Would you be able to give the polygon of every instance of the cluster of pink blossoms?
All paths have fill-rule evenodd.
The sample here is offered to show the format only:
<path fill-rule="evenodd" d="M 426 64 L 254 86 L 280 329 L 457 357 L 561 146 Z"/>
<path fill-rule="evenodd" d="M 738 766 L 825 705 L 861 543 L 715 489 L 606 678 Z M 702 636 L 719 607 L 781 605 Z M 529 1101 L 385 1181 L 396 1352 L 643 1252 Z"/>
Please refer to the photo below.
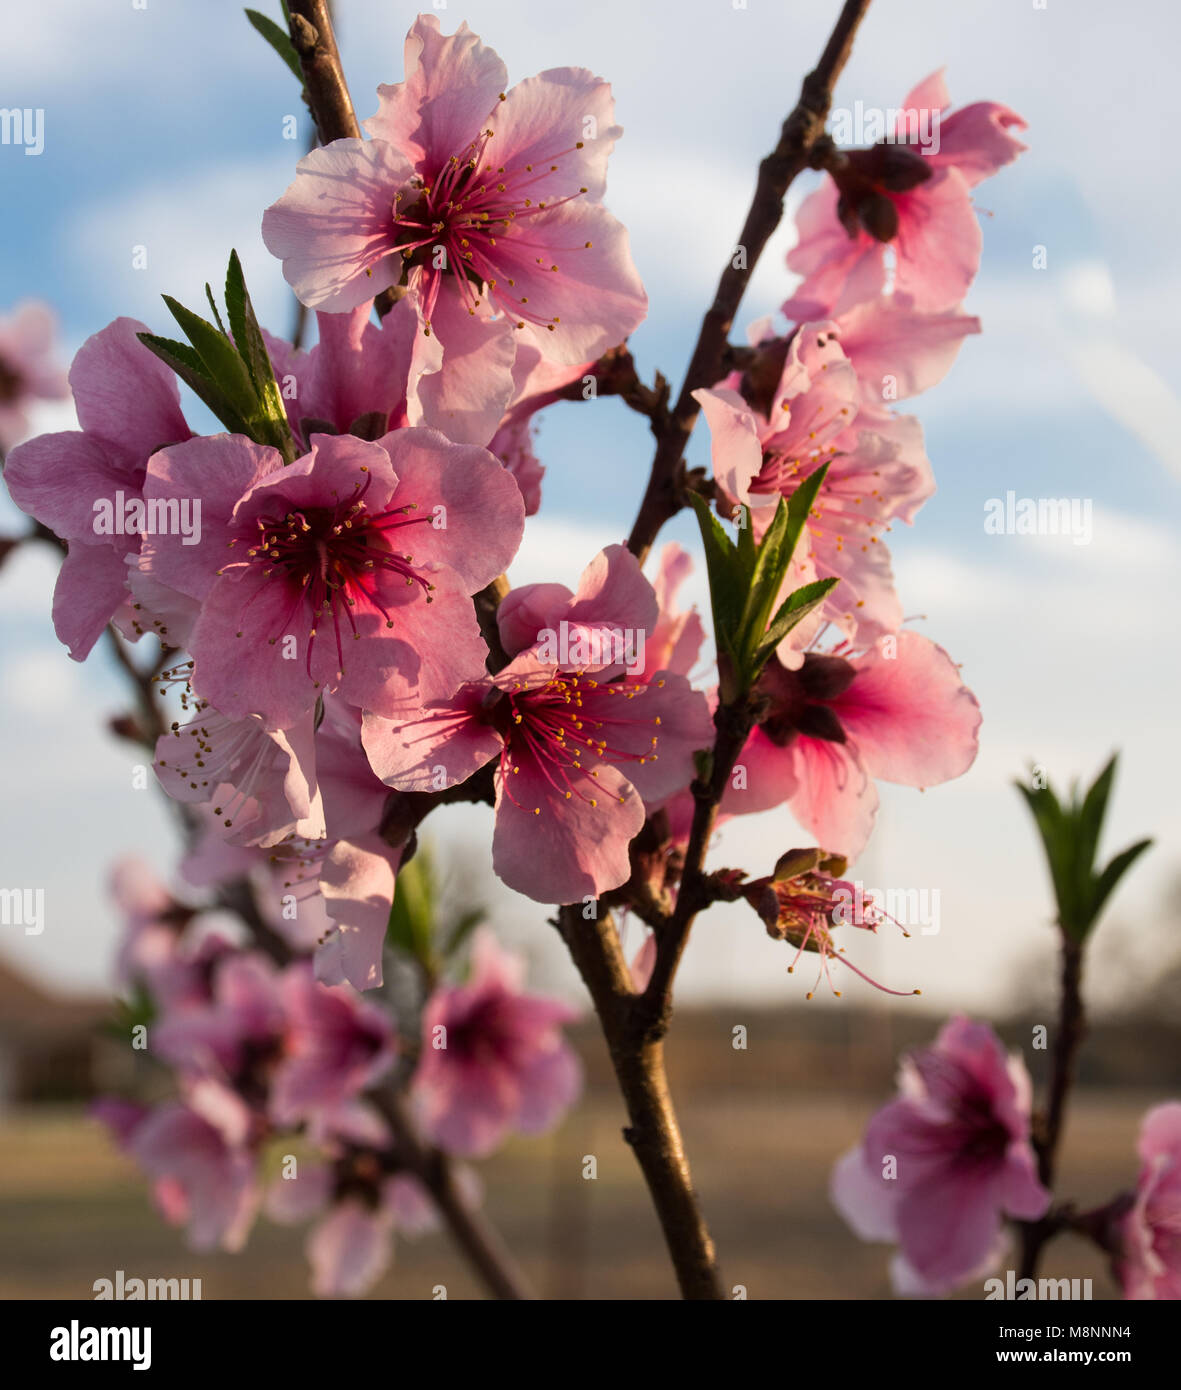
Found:
<path fill-rule="evenodd" d="M 273 880 L 284 872 L 266 853 L 204 842 L 182 864 L 190 891 L 181 901 L 135 859 L 117 865 L 111 887 L 127 923 L 119 958 L 119 982 L 135 998 L 151 1000 L 149 1055 L 176 1075 L 176 1099 L 148 1105 L 111 1098 L 96 1103 L 95 1112 L 150 1178 L 153 1201 L 167 1221 L 184 1228 L 194 1249 L 241 1249 L 260 1211 L 278 1223 L 311 1222 L 306 1243 L 314 1290 L 321 1295 L 363 1293 L 389 1266 L 394 1230 L 411 1237 L 436 1227 L 438 1216 L 419 1178 L 399 1163 L 388 1119 L 368 1093 L 409 1063 L 408 1102 L 426 1139 L 452 1155 L 483 1158 L 513 1132 L 542 1132 L 558 1121 L 581 1090 L 581 1064 L 561 1034 L 574 1013 L 563 1004 L 524 991 L 522 963 L 485 932 L 477 933 L 468 980 L 436 987 L 426 1004 L 417 1036 L 400 1035 L 390 1010 L 343 985 L 328 987 L 315 979 L 308 955 L 295 953 L 286 966 L 230 938 L 216 912 L 191 891 L 247 874 Z M 456 1173 L 463 1201 L 478 1203 L 481 1189 L 475 1173 L 461 1166 Z"/>
<path fill-rule="evenodd" d="M 894 521 L 910 522 L 935 487 L 918 420 L 891 407 L 939 383 L 978 322 L 960 304 L 978 268 L 982 240 L 969 189 L 1021 153 L 1019 116 L 997 103 L 977 103 L 950 114 L 942 74 L 935 74 L 909 93 L 890 139 L 866 151 L 848 151 L 799 211 L 799 240 L 787 262 L 805 280 L 781 308 L 790 326 L 778 335 L 769 319 L 752 326 L 753 363 L 698 396 L 710 429 L 720 511 L 764 533 L 780 497 L 789 498 L 822 464 L 828 466 L 787 580 L 790 589 L 818 577 L 839 579 L 820 610 L 786 638 L 762 681 L 773 710 L 752 735 L 745 757 L 746 787 L 729 795 L 723 809 L 733 815 L 786 803 L 823 846 L 851 858 L 865 847 L 877 809 L 876 778 L 924 788 L 963 774 L 975 757 L 979 709 L 944 649 L 905 629 L 885 537 Z M 938 153 L 930 153 L 912 137 L 921 115 L 939 122 Z"/>
<path fill-rule="evenodd" d="M 12 451 L 5 477 L 15 501 L 65 542 L 53 623 L 74 659 L 84 660 L 109 623 L 131 641 L 151 633 L 172 656 L 162 684 L 179 693 L 178 719 L 155 747 L 158 780 L 200 826 L 181 870 L 198 900 L 182 901 L 131 864 L 120 868 L 115 888 L 128 920 L 120 974 L 151 1003 L 152 1054 L 176 1074 L 177 1098 L 152 1106 L 104 1101 L 102 1115 L 152 1179 L 155 1202 L 200 1247 L 239 1248 L 261 1209 L 279 1220 L 314 1220 L 307 1246 L 318 1293 L 363 1292 L 386 1268 L 394 1227 L 410 1235 L 431 1223 L 431 1207 L 370 1092 L 403 1068 L 422 1133 L 446 1154 L 483 1157 L 510 1133 L 555 1124 L 581 1085 L 563 1004 L 524 993 L 519 965 L 480 935 L 468 979 L 429 987 L 410 1037 L 362 991 L 380 989 L 395 888 L 425 800 L 469 785 L 494 804 L 493 869 L 508 886 L 544 904 L 586 901 L 622 888 L 636 872 L 630 849 L 644 825 L 664 826 L 663 865 L 674 867 L 686 837 L 697 754 L 713 745 L 716 695 L 692 684 L 706 634 L 698 615 L 675 606 L 689 556 L 667 545 L 651 582 L 626 548 L 609 546 L 588 559 L 575 591 L 554 582 L 511 588 L 496 609 L 495 657 L 473 601 L 511 566 L 542 493 L 531 419 L 641 324 L 648 306 L 623 227 L 604 206 L 607 160 L 619 135 L 609 85 L 582 68 L 552 69 L 510 87 L 502 60 L 463 25 L 451 36 L 423 15 L 407 35 L 404 81 L 382 88 L 366 136 L 313 149 L 263 220 L 264 240 L 320 331 L 308 352 L 264 334 L 295 456 L 236 432 L 197 437 L 186 423 L 174 374 L 139 339 L 146 326 L 121 317 L 83 345 L 68 376 L 80 429 L 36 438 Z M 745 366 L 696 394 L 710 431 L 718 512 L 762 538 L 780 503 L 827 466 L 783 589 L 838 579 L 821 606 L 785 638 L 758 680 L 761 713 L 720 809 L 723 817 L 787 806 L 820 847 L 806 873 L 739 885 L 778 937 L 831 959 L 840 863 L 862 853 L 877 811 L 876 778 L 922 788 L 962 775 L 975 759 L 980 710 L 945 650 L 905 626 L 884 535 L 915 516 L 935 487 L 918 420 L 893 408 L 941 381 L 979 321 L 961 308 L 981 255 L 971 188 L 1020 154 L 1020 117 L 993 102 L 952 111 L 939 73 L 911 92 L 891 140 L 841 156 L 803 207 L 788 267 L 803 279 L 774 322 L 753 324 Z M 958 1018 L 904 1068 L 902 1093 L 837 1169 L 833 1196 L 860 1234 L 897 1243 L 899 1287 L 930 1292 L 955 1287 L 995 1258 L 1003 1216 L 1037 1220 L 1049 1204 L 1029 1147 L 1029 1080 L 987 1029 Z M 1122 1273 L 1131 1296 L 1176 1296 L 1179 1145 L 1175 1105 L 1148 1117 L 1138 1196 L 1122 1217 Z M 23 433 L 26 400 L 60 393 L 37 315 L 0 323 L 0 448 Z M 278 954 L 221 936 L 211 913 L 245 882 Z M 917 112 L 937 113 L 942 139 L 933 153 L 906 135 Z M 282 1177 L 265 1176 L 296 1135 L 310 1147 Z M 640 990 L 655 958 L 650 938 L 632 968 Z M 99 527 L 101 503 L 128 523 Z"/>

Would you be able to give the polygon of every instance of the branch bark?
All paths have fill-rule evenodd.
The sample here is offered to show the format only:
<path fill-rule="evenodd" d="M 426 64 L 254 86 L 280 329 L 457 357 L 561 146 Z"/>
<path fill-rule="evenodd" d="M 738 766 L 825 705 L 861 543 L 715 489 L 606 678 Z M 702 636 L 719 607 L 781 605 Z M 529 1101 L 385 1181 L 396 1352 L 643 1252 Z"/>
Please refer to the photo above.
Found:
<path fill-rule="evenodd" d="M 303 71 L 307 100 L 317 127 L 321 143 L 325 145 L 342 138 L 360 138 L 361 133 L 342 68 L 327 0 L 290 0 L 290 35 Z"/>
<path fill-rule="evenodd" d="M 580 906 L 560 908 L 557 925 L 590 992 L 631 1121 L 623 1135 L 634 1151 L 658 1215 L 683 1298 L 693 1300 L 720 1300 L 725 1297 L 717 1268 L 715 1248 L 699 1204 L 667 1082 L 663 1050 L 664 1023 L 652 1027 L 639 1005 L 611 913 L 600 913 L 591 923 L 584 920 Z"/>
<path fill-rule="evenodd" d="M 692 392 L 713 386 L 720 379 L 728 335 L 754 269 L 768 241 L 782 220 L 784 200 L 790 184 L 808 165 L 822 137 L 834 86 L 850 55 L 856 33 L 871 0 L 846 0 L 817 67 L 805 77 L 798 103 L 783 124 L 776 148 L 761 161 L 756 190 L 737 244 L 746 251 L 738 268 L 731 261 L 721 275 L 712 305 L 706 313 L 676 405 L 658 438 L 646 491 L 628 541 L 628 548 L 643 562 L 662 526 L 686 504 L 683 492 L 683 453 L 700 411 Z"/>
<path fill-rule="evenodd" d="M 1052 1054 L 1049 1096 L 1044 1118 L 1034 1126 L 1033 1142 L 1038 1161 L 1038 1174 L 1043 1186 L 1052 1192 L 1056 1174 L 1057 1155 L 1069 1097 L 1075 1078 L 1078 1054 L 1086 1031 L 1085 1013 L 1082 998 L 1082 981 L 1085 944 L 1070 937 L 1063 929 L 1062 943 L 1059 1016 Z M 1021 1278 L 1034 1278 L 1043 1247 L 1069 1223 L 1067 1212 L 1053 1209 L 1037 1222 L 1021 1223 Z"/>

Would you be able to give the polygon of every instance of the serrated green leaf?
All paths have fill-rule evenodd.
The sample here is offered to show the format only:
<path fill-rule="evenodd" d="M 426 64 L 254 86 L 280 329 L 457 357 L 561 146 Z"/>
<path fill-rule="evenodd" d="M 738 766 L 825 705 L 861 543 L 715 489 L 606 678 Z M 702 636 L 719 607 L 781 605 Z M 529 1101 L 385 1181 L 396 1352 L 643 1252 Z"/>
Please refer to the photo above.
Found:
<path fill-rule="evenodd" d="M 705 499 L 694 493 L 689 495 L 697 517 L 705 551 L 716 642 L 720 653 L 734 654 L 737 626 L 745 599 L 747 579 L 742 569 L 738 548 L 714 513 Z"/>
<path fill-rule="evenodd" d="M 751 678 L 756 678 L 774 651 L 795 626 L 818 607 L 839 582 L 838 578 L 827 578 L 807 583 L 791 593 L 784 601 L 767 627 L 763 641 L 755 650 L 751 663 Z"/>
<path fill-rule="evenodd" d="M 291 431 L 286 411 L 265 342 L 246 285 L 237 251 L 232 249 L 227 271 L 225 295 L 233 342 L 246 367 L 255 393 L 257 438 L 278 448 L 287 462 L 293 461 L 298 452 Z"/>
<path fill-rule="evenodd" d="M 185 382 L 231 433 L 248 434 L 247 424 L 221 389 L 208 375 L 206 365 L 197 353 L 188 345 L 147 333 L 137 333 L 138 339 Z"/>
<path fill-rule="evenodd" d="M 204 380 L 208 381 L 207 371 L 200 357 L 189 344 L 155 335 L 148 332 L 139 332 L 136 336 L 150 350 L 174 370 L 179 370 L 173 363 L 180 363 L 187 371 Z"/>
<path fill-rule="evenodd" d="M 789 500 L 780 499 L 775 516 L 760 545 L 741 624 L 742 635 L 741 646 L 748 676 L 752 681 L 756 674 L 757 654 L 763 648 L 770 618 L 806 522 L 828 469 L 826 462 L 815 470 L 798 487 Z"/>
<path fill-rule="evenodd" d="M 227 335 L 168 295 L 163 295 L 164 301 L 204 363 L 209 375 L 244 420 L 249 420 L 254 413 L 257 405 L 256 396 L 246 365 Z"/>
<path fill-rule="evenodd" d="M 741 651 L 751 654 L 761 639 L 784 579 L 786 565 L 781 566 L 780 559 L 787 532 L 788 517 L 786 501 L 780 497 L 772 521 L 754 552 L 754 567 L 748 573 L 747 588 L 739 625 L 740 636 L 737 643 Z"/>
<path fill-rule="evenodd" d="M 301 65 L 288 33 L 271 19 L 257 11 L 247 8 L 244 12 L 249 22 L 276 52 L 292 72 L 302 88 L 304 80 Z M 289 17 L 286 2 L 283 6 L 285 16 Z"/>
<path fill-rule="evenodd" d="M 207 281 L 205 287 L 206 297 L 212 311 L 217 328 L 225 335 L 226 329 L 220 315 L 219 309 L 213 296 L 211 287 Z"/>
<path fill-rule="evenodd" d="M 750 508 L 743 505 L 740 509 L 740 519 L 738 523 L 738 532 L 737 547 L 738 557 L 744 573 L 753 574 L 756 558 L 756 545 L 753 532 L 753 521 Z"/>

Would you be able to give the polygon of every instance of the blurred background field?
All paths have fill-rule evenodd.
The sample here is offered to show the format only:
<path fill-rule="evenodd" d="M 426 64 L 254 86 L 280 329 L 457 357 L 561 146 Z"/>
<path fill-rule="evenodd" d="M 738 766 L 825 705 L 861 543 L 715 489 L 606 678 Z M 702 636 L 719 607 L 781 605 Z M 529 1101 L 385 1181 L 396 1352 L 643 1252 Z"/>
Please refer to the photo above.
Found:
<path fill-rule="evenodd" d="M 744 1286 L 750 1299 L 891 1298 L 886 1247 L 863 1245 L 848 1231 L 827 1200 L 828 1173 L 834 1159 L 856 1141 L 870 1113 L 890 1096 L 897 1053 L 930 1040 L 939 1020 L 916 1010 L 852 1008 L 682 1010 L 669 1043 L 670 1073 L 696 1181 L 720 1251 L 726 1287 Z M 151 1207 L 143 1179 L 85 1112 L 84 1101 L 14 1099 L 0 1119 L 0 1298 L 92 1297 L 92 1283 L 122 1269 L 128 1277 L 202 1278 L 205 1299 L 308 1298 L 303 1228 L 281 1228 L 261 1219 L 242 1254 L 193 1254 Z M 485 1206 L 544 1297 L 566 1299 L 644 1299 L 676 1296 L 659 1232 L 630 1151 L 621 1137 L 623 1106 L 614 1094 L 603 1047 L 588 1019 L 575 1032 L 587 1069 L 587 1094 L 559 1131 L 540 1139 L 516 1139 L 478 1168 L 486 1186 Z M 1061 1190 L 1085 1205 L 1102 1202 L 1135 1179 L 1135 1135 L 1145 1107 L 1181 1092 L 1181 1032 L 1167 1021 L 1131 1023 L 1114 1020 L 1099 1023 L 1084 1054 L 1080 1089 L 1066 1135 Z M 453 1299 L 482 1294 L 442 1233 L 397 1242 L 394 1267 L 372 1292 L 372 1298 L 429 1299 L 440 1284 Z M 1052 1246 L 1042 1274 L 1092 1279 L 1095 1299 L 1118 1296 L 1100 1256 L 1070 1236 Z M 1036 1077 L 1043 1055 L 1028 1046 L 1037 1014 L 1001 1027 L 1006 1043 L 1021 1047 Z M 597 1178 L 582 1177 L 585 1156 L 597 1158 Z M 747 1029 L 746 1050 L 731 1046 L 737 1025 Z M 101 1070 L 111 1064 L 101 1044 L 92 1060 Z"/>

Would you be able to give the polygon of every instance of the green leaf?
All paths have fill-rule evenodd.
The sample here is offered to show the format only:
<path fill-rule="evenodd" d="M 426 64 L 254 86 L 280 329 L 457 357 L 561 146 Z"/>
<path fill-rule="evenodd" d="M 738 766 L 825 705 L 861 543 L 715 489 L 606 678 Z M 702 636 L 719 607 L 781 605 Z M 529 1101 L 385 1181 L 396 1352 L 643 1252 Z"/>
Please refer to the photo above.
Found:
<path fill-rule="evenodd" d="M 414 858 L 399 871 L 387 929 L 387 937 L 392 945 L 423 961 L 429 960 L 435 911 L 434 875 L 429 850 L 426 846 L 421 846 Z"/>
<path fill-rule="evenodd" d="M 163 295 L 164 301 L 204 363 L 209 377 L 220 389 L 242 419 L 249 419 L 255 411 L 256 395 L 245 363 L 227 336 L 215 327 L 168 295 Z"/>
<path fill-rule="evenodd" d="M 743 505 L 740 509 L 740 519 L 738 523 L 737 556 L 745 574 L 753 574 L 756 559 L 756 546 L 754 538 L 751 512 L 749 508 Z"/>
<path fill-rule="evenodd" d="M 756 550 L 754 568 L 749 573 L 748 585 L 740 621 L 740 649 L 749 658 L 761 640 L 786 573 L 786 562 L 781 564 L 783 546 L 787 535 L 788 515 L 786 502 L 780 498 L 772 521 Z"/>
<path fill-rule="evenodd" d="M 801 620 L 817 608 L 840 581 L 836 578 L 828 578 L 812 581 L 791 593 L 778 610 L 767 628 L 763 642 L 755 651 L 753 662 L 756 677 L 780 643 Z"/>
<path fill-rule="evenodd" d="M 1095 879 L 1092 891 L 1090 906 L 1091 919 L 1093 923 L 1097 919 L 1104 905 L 1119 881 L 1141 854 L 1153 844 L 1153 839 L 1147 838 L 1130 846 L 1115 856 Z"/>
<path fill-rule="evenodd" d="M 206 297 L 212 311 L 216 325 L 223 335 L 227 332 L 220 315 L 220 311 L 213 296 L 211 287 L 207 281 L 205 287 Z"/>
<path fill-rule="evenodd" d="M 178 375 L 209 408 L 231 433 L 248 434 L 247 424 L 217 383 L 210 379 L 206 365 L 200 357 L 189 345 L 146 333 L 137 333 L 139 340 Z"/>
<path fill-rule="evenodd" d="M 454 955 L 463 944 L 474 928 L 486 919 L 486 910 L 482 908 L 472 908 L 460 916 L 453 926 L 444 949 L 444 955 L 449 956 Z"/>
<path fill-rule="evenodd" d="M 800 537 L 828 469 L 826 462 L 806 478 L 787 502 L 780 498 L 774 518 L 760 545 L 743 613 L 741 648 L 745 677 L 752 682 L 767 657 L 758 662 L 757 653 L 764 648 L 770 618 Z"/>
<path fill-rule="evenodd" d="M 1077 850 L 1075 890 L 1080 904 L 1089 902 L 1097 855 L 1099 839 L 1113 783 L 1119 755 L 1114 753 L 1074 810 L 1077 826 Z"/>
<path fill-rule="evenodd" d="M 290 69 L 302 88 L 304 81 L 301 65 L 288 33 L 266 16 L 257 11 L 248 8 L 244 11 L 248 20 L 255 29 L 271 46 Z M 285 0 L 283 6 L 285 15 L 289 16 Z"/>
<path fill-rule="evenodd" d="M 723 702 L 735 698 L 738 693 L 737 647 L 738 625 L 748 585 L 739 550 L 705 500 L 693 492 L 691 501 L 697 516 L 705 551 L 716 642 L 718 650 L 720 681 Z"/>
<path fill-rule="evenodd" d="M 1025 799 L 1034 817 L 1050 872 L 1060 923 L 1073 934 L 1078 912 L 1073 897 L 1073 884 L 1071 844 L 1072 840 L 1070 822 L 1051 787 L 1032 789 L 1018 781 L 1015 785 Z"/>
<path fill-rule="evenodd" d="M 275 445 L 283 454 L 287 462 L 292 462 L 298 453 L 291 431 L 284 404 L 265 342 L 252 305 L 237 252 L 232 249 L 226 279 L 226 305 L 234 344 L 247 369 L 254 391 L 258 409 L 256 415 L 257 438 Z"/>
<path fill-rule="evenodd" d="M 1105 904 L 1120 879 L 1152 842 L 1149 838 L 1135 843 L 1114 857 L 1100 873 L 1095 868 L 1098 845 L 1113 785 L 1118 756 L 1113 756 L 1083 796 L 1073 787 L 1070 801 L 1064 804 L 1050 787 L 1031 789 L 1020 782 L 1016 784 L 1033 813 L 1049 866 L 1061 930 L 1074 941 L 1083 942 L 1096 925 Z"/>

